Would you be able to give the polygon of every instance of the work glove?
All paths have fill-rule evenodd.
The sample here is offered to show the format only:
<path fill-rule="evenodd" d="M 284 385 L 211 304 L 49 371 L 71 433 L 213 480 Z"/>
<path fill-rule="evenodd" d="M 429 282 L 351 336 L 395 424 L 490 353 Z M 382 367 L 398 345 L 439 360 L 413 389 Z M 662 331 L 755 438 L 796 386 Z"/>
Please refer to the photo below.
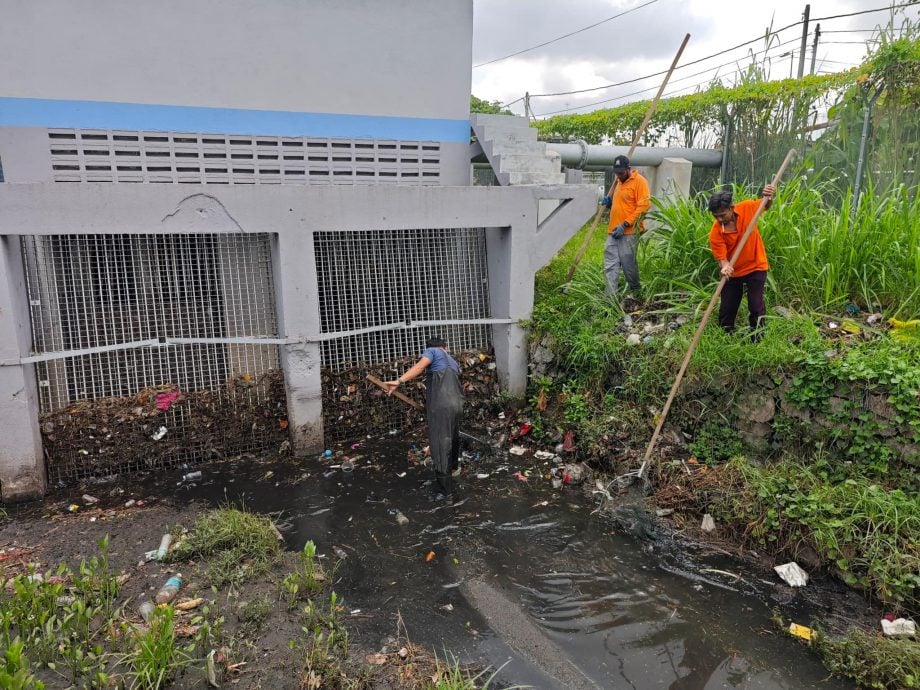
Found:
<path fill-rule="evenodd" d="M 625 233 L 625 230 L 627 227 L 626 223 L 621 223 L 614 228 L 612 232 L 613 239 L 619 239 L 623 237 Z"/>
<path fill-rule="evenodd" d="M 602 198 L 601 203 L 601 205 L 608 209 L 608 210 L 611 209 L 612 205 L 612 199 L 610 196 L 606 195 Z"/>

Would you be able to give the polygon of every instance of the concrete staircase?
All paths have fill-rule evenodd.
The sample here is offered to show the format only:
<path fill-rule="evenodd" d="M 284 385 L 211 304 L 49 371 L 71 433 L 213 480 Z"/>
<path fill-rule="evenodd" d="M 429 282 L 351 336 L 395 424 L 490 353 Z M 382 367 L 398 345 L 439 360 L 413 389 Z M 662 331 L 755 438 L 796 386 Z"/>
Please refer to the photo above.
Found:
<path fill-rule="evenodd" d="M 536 184 L 565 184 L 565 174 L 561 172 L 561 157 L 556 152 L 548 152 L 545 143 L 537 141 L 537 130 L 530 128 L 527 118 L 522 117 L 501 115 L 471 114 L 471 125 L 484 154 L 494 170 L 498 182 L 501 186 Z"/>

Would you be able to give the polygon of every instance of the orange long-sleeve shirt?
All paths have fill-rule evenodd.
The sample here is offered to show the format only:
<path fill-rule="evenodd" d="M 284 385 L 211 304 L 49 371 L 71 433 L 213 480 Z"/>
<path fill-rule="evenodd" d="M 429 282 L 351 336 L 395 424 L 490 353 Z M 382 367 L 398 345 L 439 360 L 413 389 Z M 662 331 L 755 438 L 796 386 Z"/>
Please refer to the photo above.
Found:
<path fill-rule="evenodd" d="M 709 240 L 712 253 L 717 261 L 727 260 L 731 257 L 738 242 L 753 218 L 761 201 L 752 199 L 739 202 L 733 206 L 736 215 L 735 226 L 735 232 L 725 233 L 722 224 L 715 220 L 710 231 Z M 735 264 L 732 277 L 741 277 L 756 271 L 769 271 L 769 266 L 764 244 L 756 224 Z"/>
<path fill-rule="evenodd" d="M 633 170 L 625 182 L 618 182 L 613 196 L 608 227 L 608 235 L 618 225 L 625 221 L 630 223 L 629 227 L 625 229 L 625 234 L 633 234 L 636 230 L 640 232 L 644 230 L 644 223 L 638 221 L 650 208 L 651 204 L 649 183 L 638 171 Z"/>

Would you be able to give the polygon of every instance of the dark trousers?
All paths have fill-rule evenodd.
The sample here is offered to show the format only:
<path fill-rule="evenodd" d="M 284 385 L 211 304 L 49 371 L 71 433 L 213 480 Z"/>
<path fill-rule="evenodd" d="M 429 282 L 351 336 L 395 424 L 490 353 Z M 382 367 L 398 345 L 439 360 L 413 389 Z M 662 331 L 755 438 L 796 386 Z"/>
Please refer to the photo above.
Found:
<path fill-rule="evenodd" d="M 728 332 L 733 332 L 735 328 L 735 321 L 745 287 L 747 292 L 749 315 L 749 323 L 752 330 L 757 331 L 761 326 L 766 313 L 764 298 L 764 292 L 767 275 L 767 271 L 756 271 L 740 277 L 729 278 L 722 291 L 719 312 L 719 325 Z"/>

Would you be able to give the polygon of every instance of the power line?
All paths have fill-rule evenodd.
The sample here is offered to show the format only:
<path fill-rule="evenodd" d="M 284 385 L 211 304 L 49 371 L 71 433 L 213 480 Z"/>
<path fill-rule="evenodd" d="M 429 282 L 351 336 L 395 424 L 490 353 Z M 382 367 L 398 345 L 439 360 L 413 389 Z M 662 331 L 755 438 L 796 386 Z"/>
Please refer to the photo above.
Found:
<path fill-rule="evenodd" d="M 572 95 L 597 91 L 638 82 L 652 77 L 664 75 L 668 70 L 664 70 L 632 79 L 597 87 L 570 91 L 544 94 L 531 94 L 531 97 L 549 97 L 567 95 Z M 815 18 L 809 21 L 818 22 L 901 8 L 919 4 L 916 0 L 899 4 L 849 13 Z M 766 36 L 762 35 L 713 54 L 679 65 L 675 71 L 697 64 L 763 40 Z M 804 21 L 800 20 L 770 32 L 772 34 L 778 34 L 783 31 L 802 25 Z"/>
<path fill-rule="evenodd" d="M 551 44 L 572 36 L 583 32 L 605 23 L 613 20 L 657 2 L 659 0 L 650 0 L 643 4 L 622 12 L 590 25 L 544 42 L 492 60 L 473 65 L 473 69 L 498 62 Z"/>
<path fill-rule="evenodd" d="M 546 113 L 546 115 L 552 115 L 611 102 L 621 100 L 650 91 L 655 90 L 658 86 L 651 86 L 631 93 L 614 97 L 600 101 Z M 707 68 L 696 73 L 690 74 L 675 80 L 672 83 L 684 81 L 737 63 L 737 59 L 716 66 Z M 777 49 L 794 43 L 798 43 L 801 40 L 797 37 L 762 50 L 754 52 L 750 54 L 751 57 Z M 708 82 L 704 81 L 697 84 L 697 86 Z"/>

